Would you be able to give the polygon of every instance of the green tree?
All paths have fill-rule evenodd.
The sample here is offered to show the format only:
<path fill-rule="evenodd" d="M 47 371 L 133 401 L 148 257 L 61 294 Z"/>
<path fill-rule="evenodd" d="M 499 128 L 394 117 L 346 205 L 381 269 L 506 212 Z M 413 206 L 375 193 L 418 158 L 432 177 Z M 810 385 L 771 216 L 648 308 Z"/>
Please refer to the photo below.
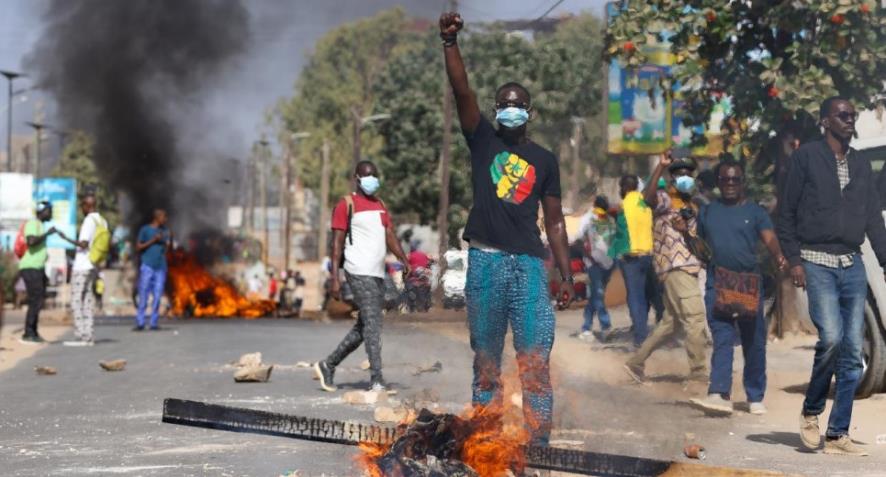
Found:
<path fill-rule="evenodd" d="M 858 106 L 871 106 L 877 93 L 881 92 L 886 71 L 886 18 L 883 7 L 873 0 L 824 0 L 755 2 L 707 0 L 650 0 L 627 2 L 627 7 L 614 18 L 608 31 L 607 54 L 629 65 L 639 65 L 647 61 L 644 46 L 661 42 L 668 36 L 676 64 L 672 69 L 672 80 L 680 83 L 679 93 L 687 103 L 682 116 L 685 125 L 704 125 L 709 119 L 715 96 L 726 95 L 732 99 L 732 114 L 723 121 L 728 135 L 728 154 L 749 162 L 759 157 L 768 162 L 772 157 L 760 154 L 787 123 L 798 122 L 814 126 L 820 102 L 827 97 L 838 94 L 851 100 Z M 771 182 L 758 176 L 757 183 L 766 185 L 760 192 L 771 192 Z M 755 164 L 755 170 L 769 174 L 772 164 Z"/>
<path fill-rule="evenodd" d="M 462 51 L 481 109 L 488 118 L 493 115 L 494 94 L 497 87 L 509 81 L 520 82 L 532 92 L 535 111 L 531 131 L 534 140 L 556 151 L 572 134 L 572 117 L 588 118 L 591 125 L 600 108 L 602 67 L 601 54 L 603 39 L 601 21 L 590 15 L 581 15 L 563 22 L 552 35 L 539 35 L 534 41 L 505 31 L 494 25 L 476 27 L 463 35 Z M 409 214 L 421 223 L 434 223 L 438 208 L 440 147 L 442 140 L 443 116 L 442 98 L 445 76 L 438 33 L 433 28 L 422 40 L 422 46 L 391 60 L 376 84 L 375 93 L 378 109 L 391 113 L 395 120 L 379 125 L 379 131 L 384 139 L 379 158 L 386 182 L 397 186 L 385 190 L 386 200 L 395 213 Z M 450 238 L 455 240 L 457 231 L 464 226 L 471 203 L 468 152 L 456 119 L 453 130 L 455 139 L 450 189 L 452 205 L 449 212 Z M 602 156 L 602 130 L 589 127 L 584 135 L 582 166 Z M 571 177 L 573 164 L 563 157 L 563 177 Z"/>
<path fill-rule="evenodd" d="M 84 132 L 78 131 L 73 133 L 63 149 L 61 160 L 57 163 L 52 172 L 52 176 L 63 177 L 71 177 L 77 180 L 78 196 L 82 196 L 85 192 L 90 191 L 94 192 L 97 198 L 99 211 L 111 225 L 118 224 L 120 215 L 115 195 L 101 178 L 96 170 L 92 159 L 93 155 L 94 141 L 91 136 Z M 78 211 L 78 222 L 83 221 L 82 212 Z"/>
<path fill-rule="evenodd" d="M 349 181 L 353 142 L 352 128 L 354 115 L 365 116 L 381 112 L 376 106 L 373 87 L 388 62 L 416 45 L 421 27 L 400 8 L 380 12 L 376 15 L 332 30 L 319 40 L 314 51 L 296 83 L 294 96 L 281 102 L 277 109 L 283 128 L 290 132 L 311 132 L 311 136 L 299 143 L 298 174 L 309 188 L 319 189 L 321 165 L 319 151 L 324 138 L 330 140 L 333 175 L 331 201 L 350 189 Z M 367 141 L 373 135 L 363 132 L 362 155 L 370 158 L 378 151 L 381 141 L 377 137 Z"/>

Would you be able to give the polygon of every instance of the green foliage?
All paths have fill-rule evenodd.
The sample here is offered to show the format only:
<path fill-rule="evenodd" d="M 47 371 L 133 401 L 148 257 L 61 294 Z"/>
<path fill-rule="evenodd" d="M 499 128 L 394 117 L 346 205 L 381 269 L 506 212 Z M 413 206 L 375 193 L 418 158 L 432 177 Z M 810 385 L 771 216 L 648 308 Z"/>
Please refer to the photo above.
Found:
<path fill-rule="evenodd" d="M 439 160 L 441 156 L 444 84 L 448 84 L 443 65 L 443 55 L 436 27 L 414 29 L 420 23 L 408 18 L 397 8 L 337 29 L 324 36 L 298 81 L 294 96 L 277 106 L 284 130 L 312 132 L 312 137 L 299 142 L 299 173 L 307 186 L 319 190 L 320 156 L 317 152 L 325 137 L 331 141 L 334 178 L 330 201 L 349 189 L 352 136 L 352 107 L 356 107 L 364 114 L 389 113 L 392 119 L 368 125 L 361 136 L 364 156 L 375 159 L 383 175 L 383 197 L 393 212 L 422 223 L 435 223 L 439 197 Z M 553 34 L 538 34 L 533 41 L 520 34 L 506 32 L 495 25 L 472 25 L 460 38 L 461 50 L 482 112 L 491 120 L 495 88 L 511 80 L 521 83 L 531 91 L 535 110 L 530 130 L 534 140 L 557 152 L 572 134 L 571 117 L 593 118 L 600 112 L 603 71 L 601 56 L 603 34 L 601 21 L 590 15 L 581 15 L 563 22 Z M 469 155 L 457 121 L 454 117 L 449 220 L 451 238 L 464 226 L 471 203 Z M 589 128 L 584 138 L 583 157 L 603 158 L 602 129 Z M 571 161 L 562 161 L 564 177 L 571 173 Z"/>
<path fill-rule="evenodd" d="M 72 177 L 77 180 L 78 190 L 78 197 L 82 196 L 85 191 L 91 190 L 95 192 L 98 202 L 99 211 L 112 227 L 119 222 L 119 212 L 117 205 L 116 197 L 97 172 L 92 160 L 94 144 L 92 137 L 82 131 L 74 132 L 64 148 L 61 159 L 52 171 L 52 176 L 65 177 Z M 78 223 L 82 221 L 82 212 L 78 211 Z"/>
<path fill-rule="evenodd" d="M 752 162 L 772 139 L 789 122 L 817 116 L 820 103 L 825 98 L 838 94 L 852 100 L 857 107 L 871 106 L 876 95 L 882 91 L 886 68 L 886 18 L 883 7 L 873 0 L 740 1 L 698 0 L 629 1 L 627 10 L 615 17 L 608 31 L 607 54 L 628 64 L 639 65 L 646 61 L 643 47 L 662 40 L 661 32 L 669 32 L 676 63 L 672 77 L 682 85 L 680 92 L 687 102 L 684 123 L 688 125 L 706 124 L 710 115 L 713 95 L 724 94 L 733 98 L 733 115 L 723 122 L 731 136 L 727 153 Z M 753 169 L 769 174 L 772 169 L 771 164 L 757 164 Z M 767 178 L 757 177 L 759 184 Z"/>

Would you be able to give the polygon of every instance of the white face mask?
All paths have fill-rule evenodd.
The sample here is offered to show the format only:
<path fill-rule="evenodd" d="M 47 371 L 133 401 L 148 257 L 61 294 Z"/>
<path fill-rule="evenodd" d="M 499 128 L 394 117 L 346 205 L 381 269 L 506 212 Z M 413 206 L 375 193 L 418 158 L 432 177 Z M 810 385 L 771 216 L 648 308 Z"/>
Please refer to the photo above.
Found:
<path fill-rule="evenodd" d="M 378 178 L 370 175 L 370 176 L 359 177 L 359 186 L 364 193 L 370 196 L 374 195 L 380 187 L 380 182 Z"/>

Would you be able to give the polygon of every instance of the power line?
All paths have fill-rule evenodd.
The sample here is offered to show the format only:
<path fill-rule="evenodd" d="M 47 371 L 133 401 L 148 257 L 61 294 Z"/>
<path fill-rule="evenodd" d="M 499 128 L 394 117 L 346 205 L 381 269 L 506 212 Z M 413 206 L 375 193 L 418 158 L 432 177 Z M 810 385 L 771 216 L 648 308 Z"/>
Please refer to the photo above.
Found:
<path fill-rule="evenodd" d="M 543 19 L 552 11 L 565 1 L 566 0 L 559 0 L 535 20 L 535 22 L 541 21 Z"/>

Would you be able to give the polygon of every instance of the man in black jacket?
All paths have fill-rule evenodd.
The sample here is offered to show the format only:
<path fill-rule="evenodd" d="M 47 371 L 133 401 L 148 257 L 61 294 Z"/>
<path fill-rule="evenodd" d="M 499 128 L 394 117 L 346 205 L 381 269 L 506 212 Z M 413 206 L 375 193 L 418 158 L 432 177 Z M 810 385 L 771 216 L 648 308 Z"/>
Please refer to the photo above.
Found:
<path fill-rule="evenodd" d="M 818 417 L 824 410 L 832 377 L 836 377 L 834 401 L 826 432 L 825 453 L 864 456 L 866 451 L 852 443 L 848 435 L 855 392 L 862 374 L 862 352 L 864 309 L 867 291 L 866 275 L 859 249 L 867 234 L 881 266 L 886 262 L 886 233 L 874 176 L 869 162 L 849 147 L 858 115 L 849 100 L 834 97 L 823 101 L 820 111 L 820 120 L 825 132 L 824 140 L 804 144 L 792 156 L 780 195 L 777 231 L 783 251 L 791 266 L 791 276 L 795 286 L 805 288 L 808 296 L 810 316 L 819 333 L 811 377 L 800 419 L 800 438 L 807 448 L 816 449 L 820 443 Z"/>

